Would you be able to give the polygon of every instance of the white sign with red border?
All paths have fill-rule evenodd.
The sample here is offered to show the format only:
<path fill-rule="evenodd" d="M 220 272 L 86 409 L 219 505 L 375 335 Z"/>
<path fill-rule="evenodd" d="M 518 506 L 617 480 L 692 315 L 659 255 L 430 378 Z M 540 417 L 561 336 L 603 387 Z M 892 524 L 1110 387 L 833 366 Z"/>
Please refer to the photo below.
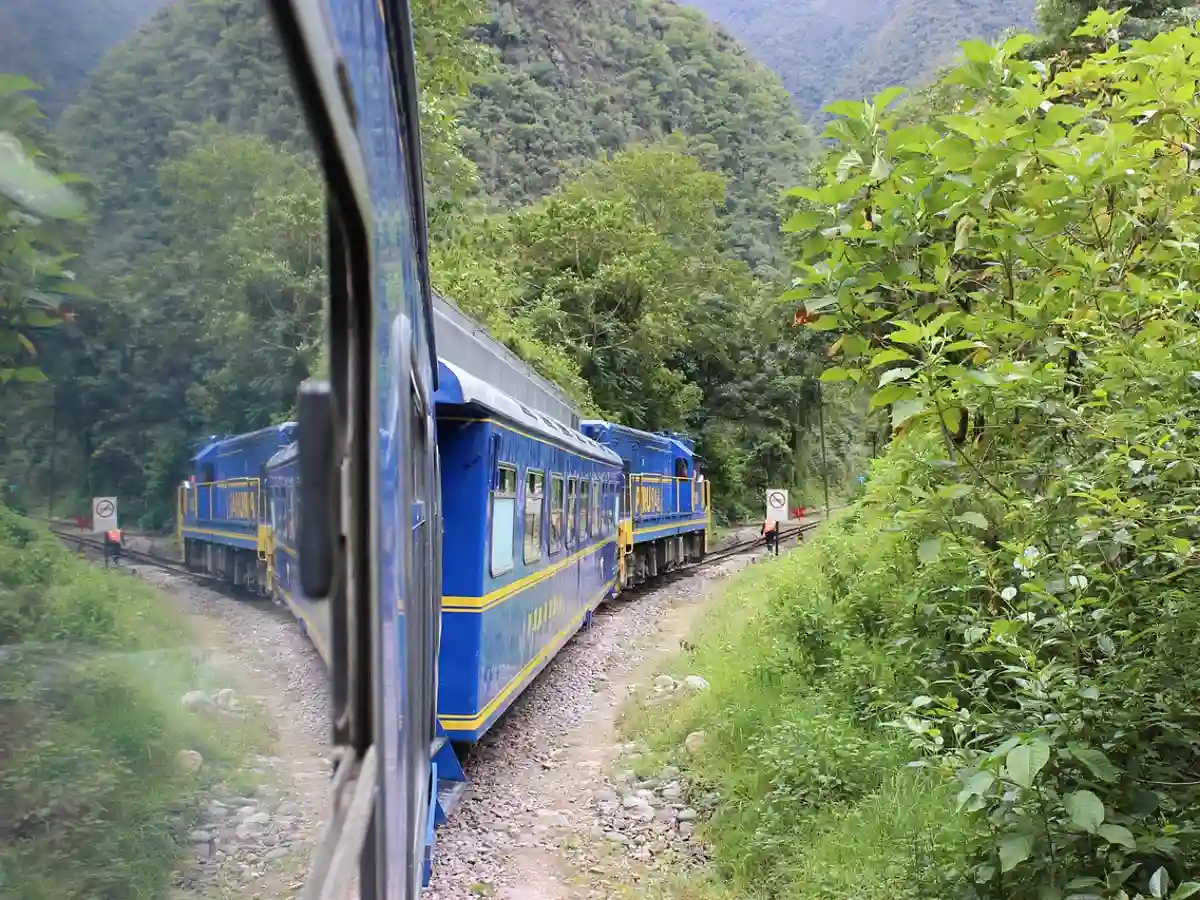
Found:
<path fill-rule="evenodd" d="M 92 533 L 101 533 L 118 528 L 118 506 L 116 497 L 94 497 L 92 503 Z"/>

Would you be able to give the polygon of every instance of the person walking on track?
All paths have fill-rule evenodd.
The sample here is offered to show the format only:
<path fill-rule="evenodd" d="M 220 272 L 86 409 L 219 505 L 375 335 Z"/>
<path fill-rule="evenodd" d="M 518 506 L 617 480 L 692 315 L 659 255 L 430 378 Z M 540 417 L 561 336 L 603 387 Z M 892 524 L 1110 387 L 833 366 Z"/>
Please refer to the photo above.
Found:
<path fill-rule="evenodd" d="M 762 528 L 762 534 L 765 538 L 768 554 L 779 555 L 778 542 L 778 523 L 775 519 L 768 517 L 764 522 Z"/>
<path fill-rule="evenodd" d="M 104 545 L 105 566 L 108 567 L 111 558 L 113 565 L 118 565 L 120 560 L 120 556 L 122 536 L 120 529 L 111 529 L 105 532 Z"/>

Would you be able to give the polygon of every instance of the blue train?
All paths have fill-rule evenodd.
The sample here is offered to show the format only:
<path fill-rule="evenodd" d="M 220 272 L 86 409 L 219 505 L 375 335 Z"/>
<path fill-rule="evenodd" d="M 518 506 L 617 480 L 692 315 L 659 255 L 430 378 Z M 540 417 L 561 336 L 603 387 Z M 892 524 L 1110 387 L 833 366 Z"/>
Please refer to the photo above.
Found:
<path fill-rule="evenodd" d="M 433 403 L 440 474 L 441 565 L 434 762 L 438 780 L 437 821 L 445 819 L 466 787 L 459 760 L 462 749 L 480 740 L 603 602 L 668 570 L 703 557 L 711 531 L 711 499 L 690 440 L 679 434 L 653 434 L 606 421 L 580 421 L 553 388 L 510 358 L 489 337 L 476 329 L 458 332 L 458 340 L 438 334 L 439 347 L 458 359 L 439 358 Z M 298 583 L 299 476 L 293 424 L 286 424 L 248 434 L 210 440 L 195 457 L 193 476 L 180 487 L 178 529 L 188 567 L 287 605 L 327 662 L 331 659 L 327 602 L 306 600 Z M 440 297 L 440 331 L 464 324 Z M 508 382 L 515 390 L 507 391 L 477 373 Z"/>

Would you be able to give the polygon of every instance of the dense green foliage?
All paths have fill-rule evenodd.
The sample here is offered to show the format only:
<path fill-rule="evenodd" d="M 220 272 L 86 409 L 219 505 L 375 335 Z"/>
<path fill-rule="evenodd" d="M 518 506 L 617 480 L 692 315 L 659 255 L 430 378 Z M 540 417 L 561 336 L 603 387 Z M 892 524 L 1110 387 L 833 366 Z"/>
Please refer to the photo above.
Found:
<path fill-rule="evenodd" d="M 817 117 L 823 106 L 837 99 L 870 96 L 887 87 L 900 84 L 914 87 L 931 78 L 940 66 L 952 62 L 961 41 L 969 39 L 994 40 L 1010 28 L 1024 30 L 1033 24 L 1034 0 L 808 0 L 802 3 L 781 3 L 774 0 L 688 0 L 731 31 L 756 56 L 776 71 L 806 117 Z"/>
<path fill-rule="evenodd" d="M 166 896 L 176 860 L 189 845 L 187 830 L 200 814 L 195 800 L 253 749 L 261 749 L 261 724 L 229 717 L 219 723 L 181 710 L 179 697 L 192 688 L 228 687 L 214 670 L 198 668 L 189 649 L 191 636 L 183 619 L 156 590 L 129 576 L 106 572 L 73 557 L 48 531 L 0 506 L 0 780 L 0 893 L 21 900 L 60 900 L 99 897 Z M 179 766 L 178 751 L 199 751 L 204 766 L 196 773 Z"/>
<path fill-rule="evenodd" d="M 789 222 L 801 246 L 795 295 L 805 297 L 817 333 L 837 335 L 838 362 L 822 378 L 871 389 L 871 407 L 888 409 L 898 440 L 875 469 L 869 494 L 809 551 L 761 576 L 774 584 L 747 621 L 704 640 L 693 664 L 714 674 L 714 695 L 679 711 L 671 740 L 701 722 L 714 734 L 694 774 L 717 785 L 727 801 L 712 829 L 726 877 L 776 896 L 842 895 L 999 898 L 1188 897 L 1200 890 L 1200 785 L 1194 775 L 1200 724 L 1193 657 L 1200 642 L 1196 444 L 1198 347 L 1196 130 L 1200 117 L 1200 35 L 1194 27 L 1159 32 L 1150 40 L 1121 38 L 1124 14 L 1095 11 L 1055 68 L 1018 56 L 1027 39 L 963 46 L 967 61 L 946 77 L 958 90 L 955 112 L 902 123 L 887 109 L 889 98 L 840 105 L 827 133 L 837 141 L 817 185 L 796 190 L 807 206 Z M 819 850 L 834 828 L 889 833 L 891 846 L 863 851 L 865 878 Z M 898 829 L 892 797 L 912 797 L 911 783 L 927 784 Z"/>
<path fill-rule="evenodd" d="M 464 113 L 464 146 L 478 165 L 483 185 L 492 196 L 514 205 L 539 198 L 597 158 L 635 142 L 655 142 L 677 132 L 686 136 L 688 150 L 708 169 L 725 174 L 728 183 L 724 243 L 752 265 L 780 266 L 778 239 L 778 196 L 801 176 L 809 151 L 809 137 L 796 117 L 776 77 L 693 11 L 662 0 L 639 0 L 635 2 L 544 0 L 536 3 L 496 2 L 489 22 L 479 30 L 479 38 L 498 52 L 500 64 L 476 89 Z"/>
<path fill-rule="evenodd" d="M 537 54 L 500 40 L 480 2 L 417 4 L 425 160 L 432 209 L 434 283 L 590 412 L 651 428 L 683 428 L 697 433 L 723 511 L 741 515 L 766 482 L 817 479 L 813 382 L 822 341 L 786 327 L 770 281 L 779 250 L 777 195 L 797 178 L 809 144 L 777 82 L 695 15 L 670 6 L 597 4 L 587 18 L 547 1 L 520 13 L 529 49 L 546 47 L 544 26 L 562 30 L 557 46 L 578 42 L 577 65 L 540 79 L 555 115 L 572 108 L 572 127 L 554 118 L 539 124 L 548 139 L 505 150 L 529 115 L 517 101 L 501 117 L 489 97 L 499 83 L 525 84 Z M 126 521 L 161 527 L 171 520 L 175 489 L 197 442 L 209 434 L 247 431 L 288 417 L 298 383 L 323 365 L 321 343 L 324 279 L 321 187 L 279 49 L 257 0 L 173 4 L 105 58 L 53 130 L 70 166 L 87 176 L 88 227 L 73 226 L 79 280 L 97 299 L 79 303 L 77 320 L 40 338 L 40 366 L 50 383 L 4 394 L 3 474 L 32 500 L 76 512 L 87 495 L 113 493 L 123 497 Z M 846 404 L 830 406 L 830 448 L 839 478 L 861 455 Z M 594 141 L 592 107 L 609 109 L 619 141 Z M 504 174 L 473 167 L 483 134 L 504 161 Z M 599 48 L 622 62 L 608 69 L 582 63 Z M 513 192 L 498 191 L 496 178 L 513 180 Z M 524 201 L 530 204 L 505 211 L 496 203 Z M 662 139 L 620 150 L 628 140 Z"/>

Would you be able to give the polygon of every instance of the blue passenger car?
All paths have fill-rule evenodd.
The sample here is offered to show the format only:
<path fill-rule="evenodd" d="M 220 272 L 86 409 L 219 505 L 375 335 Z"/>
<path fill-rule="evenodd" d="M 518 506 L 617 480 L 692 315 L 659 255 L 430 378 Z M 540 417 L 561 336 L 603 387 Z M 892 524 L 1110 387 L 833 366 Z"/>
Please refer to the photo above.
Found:
<path fill-rule="evenodd" d="M 583 433 L 621 457 L 623 470 L 620 510 L 619 542 L 621 558 L 620 587 L 633 586 L 683 563 L 703 558 L 711 525 L 708 488 L 697 468 L 693 442 L 683 435 L 646 432 L 618 424 L 601 421 L 586 421 L 581 425 Z"/>
<path fill-rule="evenodd" d="M 285 423 L 242 435 L 213 438 L 194 456 L 194 474 L 178 489 L 178 529 L 187 567 L 256 593 L 268 591 L 268 549 L 267 506 L 263 487 L 268 459 L 295 439 L 295 423 Z"/>
<path fill-rule="evenodd" d="M 299 585 L 299 557 L 297 547 L 297 499 L 299 486 L 297 445 L 293 444 L 276 453 L 267 463 L 264 493 L 268 507 L 269 523 L 268 552 L 271 593 L 276 602 L 289 608 L 299 622 L 302 632 L 309 636 L 325 661 L 330 662 L 328 603 L 311 601 L 304 597 Z"/>
<path fill-rule="evenodd" d="M 613 590 L 617 574 L 615 550 L 621 459 L 585 436 L 532 409 L 451 364 L 440 361 L 436 400 L 444 520 L 442 633 L 439 660 L 438 719 L 454 741 L 471 742 L 481 737 Z"/>

